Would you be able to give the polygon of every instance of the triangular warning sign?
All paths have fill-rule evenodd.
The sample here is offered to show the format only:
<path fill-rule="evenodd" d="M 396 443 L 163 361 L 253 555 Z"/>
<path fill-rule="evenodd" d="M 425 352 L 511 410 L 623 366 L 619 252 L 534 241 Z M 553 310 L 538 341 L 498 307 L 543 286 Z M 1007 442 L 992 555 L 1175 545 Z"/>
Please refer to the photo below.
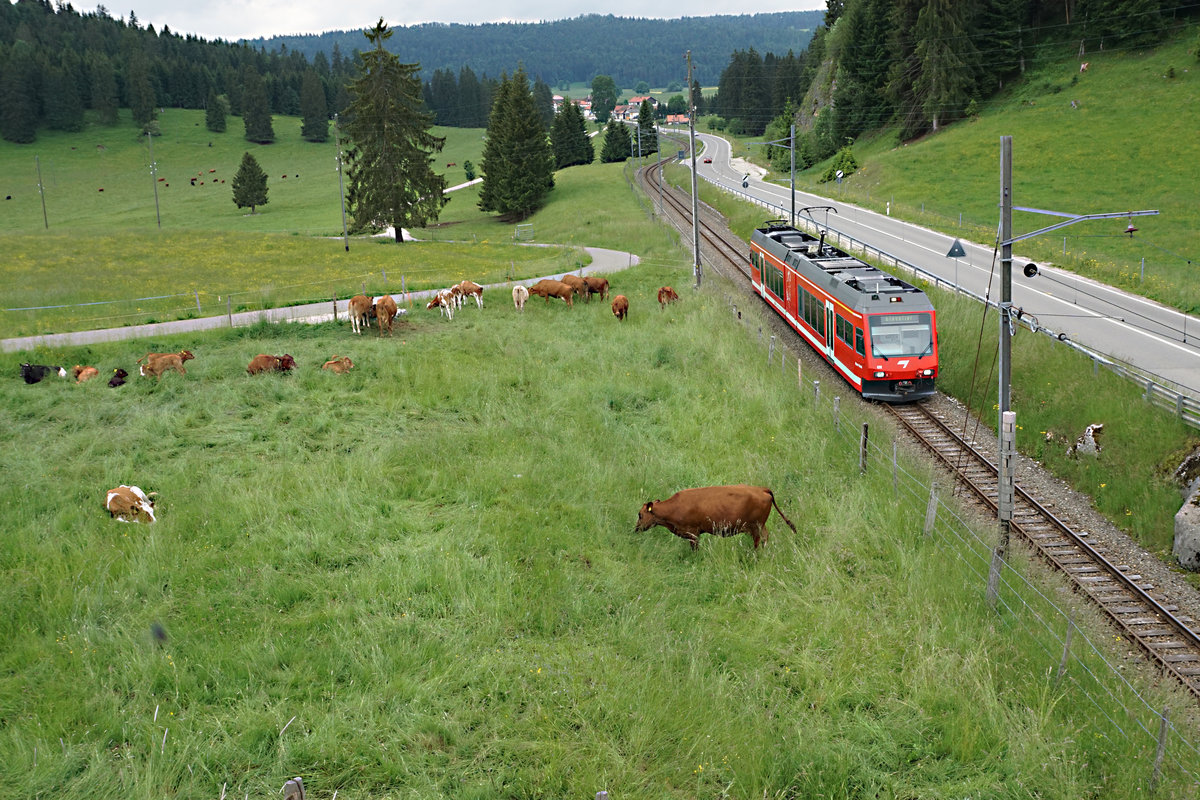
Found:
<path fill-rule="evenodd" d="M 965 250 L 959 239 L 956 238 L 947 254 L 947 257 L 957 258 L 966 256 Z"/>

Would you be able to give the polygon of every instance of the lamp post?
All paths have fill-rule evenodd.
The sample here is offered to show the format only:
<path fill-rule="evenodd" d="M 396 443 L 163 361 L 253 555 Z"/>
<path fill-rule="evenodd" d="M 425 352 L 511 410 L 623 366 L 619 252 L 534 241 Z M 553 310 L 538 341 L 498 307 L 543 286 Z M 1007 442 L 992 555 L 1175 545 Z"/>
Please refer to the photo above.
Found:
<path fill-rule="evenodd" d="M 1012 467 L 1015 451 L 1015 415 L 1010 409 L 1011 385 L 1011 340 L 1015 323 L 1012 308 L 1012 244 L 1086 220 L 1158 215 L 1158 210 L 1128 211 L 1081 215 L 1014 206 L 1012 199 L 1012 136 L 1002 136 L 1000 158 L 1001 185 L 999 237 L 1000 243 L 1001 284 L 999 346 L 999 378 L 998 397 L 1000 449 L 998 460 L 998 488 L 1000 531 L 999 541 L 994 552 L 988 580 L 988 601 L 994 606 L 997 596 L 1000 567 L 1006 556 L 1013 510 L 1013 482 Z M 1021 235 L 1012 235 L 1012 210 L 1062 217 L 1064 221 Z M 1024 265 L 1023 274 L 1030 279 L 1038 274 L 1037 264 Z"/>

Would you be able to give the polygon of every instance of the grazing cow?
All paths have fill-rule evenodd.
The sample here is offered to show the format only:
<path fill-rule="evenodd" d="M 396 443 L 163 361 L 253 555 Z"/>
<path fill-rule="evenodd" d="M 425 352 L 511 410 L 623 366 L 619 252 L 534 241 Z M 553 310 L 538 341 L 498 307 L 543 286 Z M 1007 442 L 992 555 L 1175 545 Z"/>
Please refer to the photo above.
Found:
<path fill-rule="evenodd" d="M 564 300 L 568 306 L 573 306 L 572 298 L 574 291 L 572 288 L 563 282 L 551 279 L 543 279 L 534 284 L 529 290 L 531 295 L 543 296 L 548 304 L 550 297 L 556 297 Z"/>
<path fill-rule="evenodd" d="M 454 287 L 458 289 L 460 301 L 464 298 L 469 296 L 475 299 L 478 308 L 483 308 L 483 295 L 484 287 L 470 280 L 464 280 Z"/>
<path fill-rule="evenodd" d="M 291 355 L 276 356 L 267 354 L 259 354 L 252 359 L 246 370 L 248 374 L 253 375 L 268 371 L 287 372 L 296 367 L 296 362 Z"/>
<path fill-rule="evenodd" d="M 614 315 L 618 320 L 623 322 L 628 313 L 629 304 L 626 296 L 622 295 L 617 295 L 612 302 L 612 311 Z"/>
<path fill-rule="evenodd" d="M 393 322 L 398 313 L 398 308 L 394 298 L 390 295 L 384 295 L 375 299 L 374 304 L 379 327 L 380 336 L 383 336 L 385 329 L 389 336 L 392 334 Z"/>
<path fill-rule="evenodd" d="M 672 287 L 668 286 L 659 288 L 657 297 L 660 304 L 660 309 L 664 309 L 667 304 L 675 302 L 680 299 L 678 295 Z"/>
<path fill-rule="evenodd" d="M 562 278 L 561 281 L 571 287 L 575 295 L 588 299 L 590 299 L 590 295 L 588 292 L 586 283 L 583 278 L 572 273 L 565 273 Z"/>
<path fill-rule="evenodd" d="M 352 328 L 352 332 L 356 334 L 361 334 L 363 326 L 366 322 L 372 307 L 371 299 L 363 295 L 357 295 L 348 300 L 348 312 Z"/>
<path fill-rule="evenodd" d="M 1080 454 L 1094 457 L 1098 457 L 1102 449 L 1100 438 L 1104 427 L 1103 423 L 1094 423 L 1087 426 L 1085 430 L 1067 450 L 1067 457 L 1077 458 Z"/>
<path fill-rule="evenodd" d="M 32 384 L 37 383 L 51 375 L 56 375 L 61 378 L 65 378 L 67 374 L 66 370 L 60 366 L 55 366 L 37 365 L 26 363 L 21 363 L 21 374 L 26 384 Z"/>
<path fill-rule="evenodd" d="M 109 387 L 114 388 L 124 385 L 128 376 L 128 372 L 122 368 L 114 368 L 114 372 L 108 383 Z"/>
<path fill-rule="evenodd" d="M 323 370 L 329 370 L 337 374 L 345 374 L 355 366 L 351 359 L 345 356 L 335 356 L 321 366 Z"/>
<path fill-rule="evenodd" d="M 155 492 L 147 494 L 137 486 L 121 485 L 106 492 L 105 508 L 109 511 L 111 517 L 123 522 L 143 521 L 155 522 L 154 503 L 150 498 L 156 496 Z"/>
<path fill-rule="evenodd" d="M 77 383 L 81 383 L 98 376 L 99 370 L 92 366 L 77 365 L 74 366 L 72 371 Z"/>
<path fill-rule="evenodd" d="M 529 289 L 523 285 L 519 284 L 513 287 L 512 294 L 514 305 L 518 311 L 523 312 L 525 304 L 529 297 Z"/>
<path fill-rule="evenodd" d="M 676 535 L 689 541 L 692 550 L 698 549 L 698 538 L 702 532 L 724 537 L 744 532 L 751 534 L 755 549 L 768 540 L 767 522 L 772 506 L 795 533 L 796 528 L 777 505 L 772 491 L 764 486 L 732 485 L 687 489 L 678 492 L 666 500 L 646 502 L 639 512 L 635 530 L 641 532 L 660 524 Z"/>
<path fill-rule="evenodd" d="M 586 298 L 590 301 L 591 294 L 600 294 L 602 300 L 606 300 L 609 292 L 609 282 L 606 278 L 594 276 L 585 276 L 583 279 L 587 287 L 588 294 Z"/>
<path fill-rule="evenodd" d="M 148 353 L 137 361 L 141 366 L 138 371 L 143 377 L 152 376 L 159 380 L 164 372 L 170 368 L 180 373 L 186 375 L 186 370 L 183 366 L 183 362 L 194 359 L 194 355 L 188 350 L 183 350 L 177 353 Z"/>
<path fill-rule="evenodd" d="M 427 306 L 427 309 L 439 308 L 442 315 L 452 320 L 456 304 L 454 293 L 451 289 L 443 289 L 435 294 Z"/>
<path fill-rule="evenodd" d="M 1080 66 L 1080 73 L 1087 72 L 1090 66 L 1090 62 L 1082 62 Z"/>

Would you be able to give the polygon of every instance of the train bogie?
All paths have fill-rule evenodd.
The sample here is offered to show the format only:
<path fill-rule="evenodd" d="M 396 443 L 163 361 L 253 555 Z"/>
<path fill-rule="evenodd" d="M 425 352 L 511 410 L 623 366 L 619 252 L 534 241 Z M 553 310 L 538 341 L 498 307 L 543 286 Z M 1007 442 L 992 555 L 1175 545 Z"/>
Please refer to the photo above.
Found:
<path fill-rule="evenodd" d="M 890 402 L 905 402 L 932 396 L 937 369 L 936 313 L 926 294 L 916 287 L 858 259 L 825 241 L 824 232 L 818 238 L 776 219 L 755 230 L 751 244 L 751 279 L 755 290 L 793 329 L 865 398 Z"/>

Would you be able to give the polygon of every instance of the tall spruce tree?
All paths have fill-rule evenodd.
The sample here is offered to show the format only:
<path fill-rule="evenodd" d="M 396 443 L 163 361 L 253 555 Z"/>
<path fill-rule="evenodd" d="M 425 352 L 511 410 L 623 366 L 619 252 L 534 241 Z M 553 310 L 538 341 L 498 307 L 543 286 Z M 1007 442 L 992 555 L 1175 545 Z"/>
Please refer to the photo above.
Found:
<path fill-rule="evenodd" d="M 215 89 L 210 89 L 206 101 L 206 127 L 210 132 L 221 133 L 227 131 L 227 116 L 228 110 L 226 101 L 218 95 Z"/>
<path fill-rule="evenodd" d="M 641 103 L 637 120 L 638 132 L 638 146 L 642 157 L 657 152 L 658 148 L 657 128 L 653 109 L 648 98 Z"/>
<path fill-rule="evenodd" d="M 478 208 L 486 212 L 493 211 L 508 219 L 522 219 L 541 206 L 554 185 L 554 156 L 536 111 L 527 78 L 521 67 L 511 78 L 502 79 L 489 119 L 481 166 L 483 177 Z"/>
<path fill-rule="evenodd" d="M 306 142 L 327 142 L 329 135 L 329 115 L 325 91 L 321 80 L 315 69 L 307 69 L 302 80 L 300 103 L 302 120 L 301 135 Z"/>
<path fill-rule="evenodd" d="M 84 109 L 75 81 L 62 67 L 55 66 L 48 69 L 45 76 L 44 113 L 46 124 L 53 130 L 76 132 L 84 129 Z"/>
<path fill-rule="evenodd" d="M 573 102 L 567 102 L 555 116 L 550 132 L 551 145 L 553 150 L 556 169 L 577 165 L 590 164 L 594 159 L 594 151 L 592 143 L 587 134 L 586 123 L 578 104 Z"/>
<path fill-rule="evenodd" d="M 405 64 L 384 48 L 392 33 L 380 18 L 376 27 L 363 33 L 373 47 L 360 55 L 360 74 L 352 81 L 344 128 L 351 142 L 347 153 L 349 186 L 347 200 L 357 230 L 384 224 L 394 228 L 395 241 L 403 242 L 403 225 L 422 227 L 435 220 L 446 202 L 444 177 L 433 172 L 431 155 L 444 149 L 445 139 L 431 134 L 433 119 L 422 103 L 418 64 Z"/>
<path fill-rule="evenodd" d="M 534 83 L 532 89 L 532 94 L 535 108 L 540 116 L 545 129 L 550 130 L 556 116 L 553 100 L 553 92 L 550 86 L 539 77 Z"/>
<path fill-rule="evenodd" d="M 610 119 L 605 127 L 600 154 L 600 163 L 610 163 L 623 162 L 631 156 L 632 146 L 628 127 L 614 119 Z"/>
<path fill-rule="evenodd" d="M 96 111 L 101 124 L 110 126 L 117 124 L 119 107 L 117 80 L 111 61 L 106 54 L 89 51 L 87 61 L 87 68 L 90 86 L 90 107 Z"/>
<path fill-rule="evenodd" d="M 35 141 L 40 113 L 37 100 L 37 82 L 38 73 L 32 46 L 22 38 L 14 44 L 0 72 L 0 134 L 5 140 L 17 143 L 30 143 Z"/>
<path fill-rule="evenodd" d="M 127 63 L 127 89 L 129 96 L 129 101 L 134 123 L 144 132 L 150 131 L 156 118 L 156 95 L 148 74 L 147 59 L 141 51 L 135 51 Z"/>
<path fill-rule="evenodd" d="M 275 136 L 269 102 L 269 97 L 263 79 L 253 68 L 247 66 L 243 73 L 242 112 L 246 140 L 260 144 L 269 144 L 274 142 Z"/>
<path fill-rule="evenodd" d="M 257 206 L 268 204 L 268 197 L 267 176 L 252 154 L 247 151 L 243 157 L 238 170 L 232 180 L 233 201 L 238 208 L 250 207 L 250 213 L 254 214 Z"/>

